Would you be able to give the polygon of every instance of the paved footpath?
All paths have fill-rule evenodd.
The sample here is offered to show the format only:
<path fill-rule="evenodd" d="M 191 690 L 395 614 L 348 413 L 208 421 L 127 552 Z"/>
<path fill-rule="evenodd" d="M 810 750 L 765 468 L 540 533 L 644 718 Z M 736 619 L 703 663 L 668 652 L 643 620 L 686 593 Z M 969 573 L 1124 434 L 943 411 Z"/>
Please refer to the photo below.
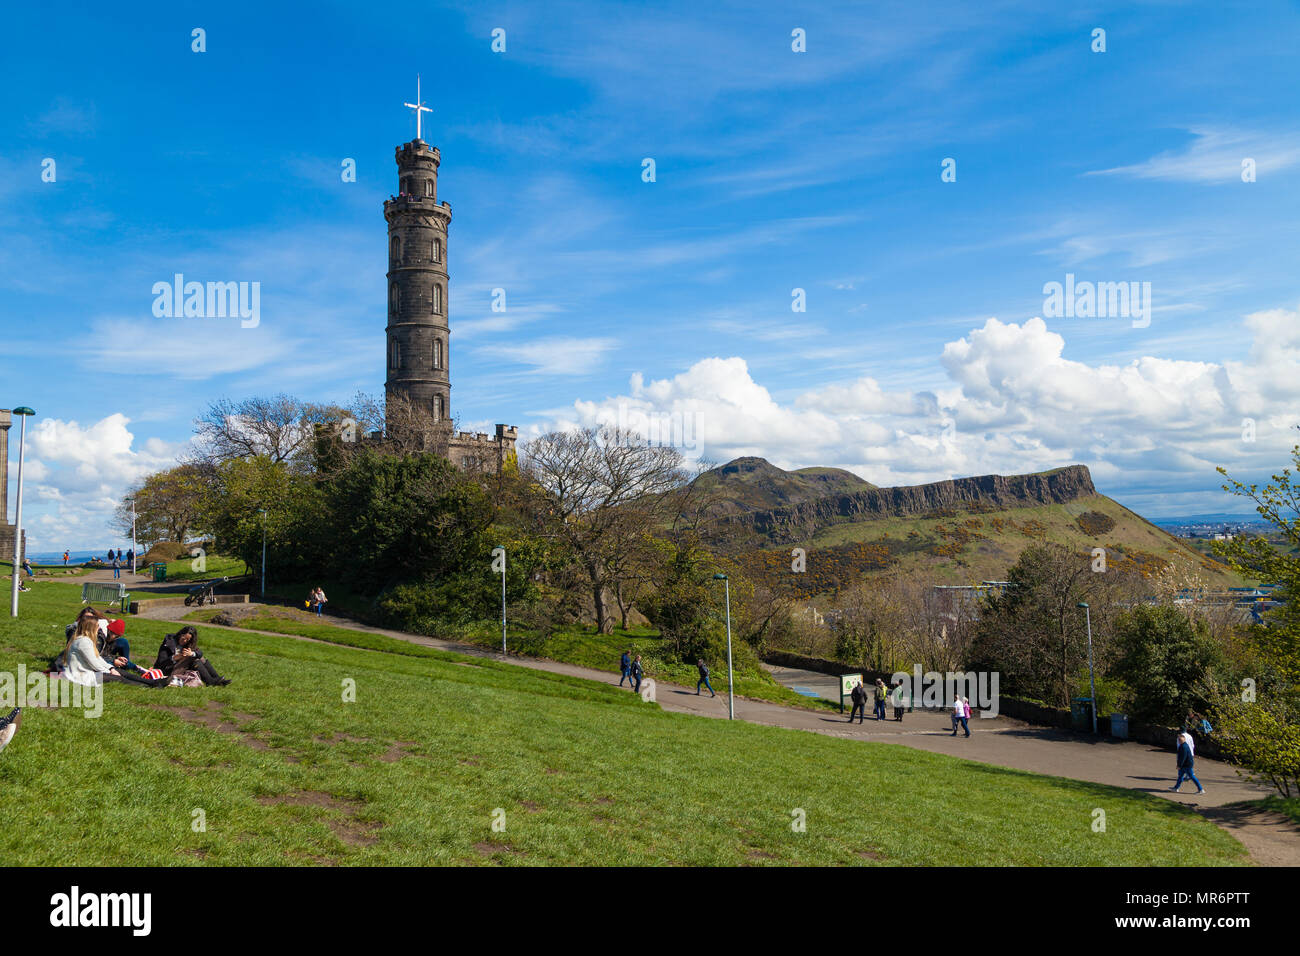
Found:
<path fill-rule="evenodd" d="M 918 712 L 904 715 L 903 722 L 869 720 L 849 725 L 844 716 L 737 697 L 735 704 L 736 718 L 753 723 L 851 739 L 900 745 L 1015 769 L 1138 790 L 1186 804 L 1231 832 L 1261 865 L 1300 866 L 1300 830 L 1279 814 L 1227 805 L 1265 797 L 1272 791 L 1244 780 L 1229 764 L 1204 758 L 1196 760 L 1197 775 L 1208 792 L 1199 796 L 1188 786 L 1180 795 L 1170 792 L 1175 772 L 1173 752 L 1137 742 L 1098 738 L 1023 723 L 1004 717 L 971 719 L 972 735 L 952 737 L 946 713 Z M 618 674 L 542 659 L 501 655 L 483 647 L 362 625 L 345 618 L 327 615 L 321 623 L 383 635 L 417 644 L 616 685 Z M 685 687 L 658 682 L 657 701 L 665 710 L 726 719 L 727 695 L 712 698 Z M 177 621 L 194 609 L 183 607 L 156 608 L 141 616 Z M 256 604 L 235 606 L 256 610 Z"/>

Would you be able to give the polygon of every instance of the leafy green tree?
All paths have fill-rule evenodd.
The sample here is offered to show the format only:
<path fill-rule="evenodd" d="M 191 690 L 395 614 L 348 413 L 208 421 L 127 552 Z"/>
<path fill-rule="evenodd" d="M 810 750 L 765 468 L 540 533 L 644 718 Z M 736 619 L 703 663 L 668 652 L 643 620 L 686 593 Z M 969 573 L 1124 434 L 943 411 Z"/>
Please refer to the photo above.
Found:
<path fill-rule="evenodd" d="M 251 568 L 260 568 L 264 534 L 268 559 L 268 579 L 302 581 L 320 572 L 320 519 L 323 512 L 320 490 L 313 476 L 267 456 L 259 455 L 248 458 L 232 459 L 205 471 L 200 509 L 200 524 L 213 535 L 222 551 L 239 557 Z"/>
<path fill-rule="evenodd" d="M 401 582 L 425 582 L 466 570 L 476 561 L 488 578 L 491 544 L 485 535 L 494 517 L 494 506 L 479 484 L 456 470 L 448 460 L 430 453 L 392 456 L 364 449 L 353 456 L 345 468 L 324 485 L 322 524 L 328 529 L 329 554 L 323 559 L 336 577 L 346 576 L 359 590 L 373 593 Z"/>
<path fill-rule="evenodd" d="M 975 670 L 999 671 L 1003 690 L 1067 708 L 1075 675 L 1088 668 L 1088 647 L 1085 614 L 1077 605 L 1085 601 L 1090 604 L 1095 670 L 1104 673 L 1108 662 L 1110 626 L 1123 601 L 1134 598 L 1131 579 L 1117 571 L 1094 572 L 1091 559 L 1052 542 L 1028 547 L 1007 574 L 1009 585 L 1001 594 L 992 594 L 985 602 L 967 664 Z"/>
<path fill-rule="evenodd" d="M 1204 709 L 1206 701 L 1201 690 L 1207 677 L 1221 660 L 1221 654 L 1201 621 L 1194 622 L 1179 608 L 1169 605 L 1139 605 L 1118 616 L 1114 628 L 1116 658 L 1108 674 L 1124 682 L 1128 689 L 1129 699 L 1126 703 L 1129 713 L 1138 720 L 1157 723 L 1178 723 L 1190 711 Z"/>
<path fill-rule="evenodd" d="M 725 614 L 721 584 L 713 575 L 725 571 L 720 562 L 694 538 L 680 538 L 675 541 L 657 537 L 651 545 L 657 556 L 653 590 L 644 601 L 645 614 L 658 629 L 678 659 L 690 662 L 701 656 L 712 656 L 725 642 Z"/>
<path fill-rule="evenodd" d="M 1285 797 L 1300 795 L 1300 487 L 1288 466 L 1262 489 L 1229 478 L 1223 490 L 1254 501 L 1258 515 L 1273 526 L 1282 543 L 1280 547 L 1262 536 L 1214 543 L 1215 552 L 1241 574 L 1278 586 L 1274 594 L 1282 603 L 1246 632 L 1246 641 L 1252 657 L 1237 685 L 1214 687 L 1212 715 L 1218 737 L 1228 755 L 1256 778 L 1268 781 Z M 1300 445 L 1291 450 L 1292 463 L 1300 470 Z M 1225 469 L 1217 470 L 1227 478 Z"/>
<path fill-rule="evenodd" d="M 152 545 L 163 541 L 183 543 L 197 531 L 204 530 L 197 526 L 204 488 L 200 468 L 190 464 L 183 464 L 148 476 L 129 491 L 115 511 L 114 526 L 128 536 L 132 529 L 132 501 L 134 506 L 136 536 L 146 550 Z"/>

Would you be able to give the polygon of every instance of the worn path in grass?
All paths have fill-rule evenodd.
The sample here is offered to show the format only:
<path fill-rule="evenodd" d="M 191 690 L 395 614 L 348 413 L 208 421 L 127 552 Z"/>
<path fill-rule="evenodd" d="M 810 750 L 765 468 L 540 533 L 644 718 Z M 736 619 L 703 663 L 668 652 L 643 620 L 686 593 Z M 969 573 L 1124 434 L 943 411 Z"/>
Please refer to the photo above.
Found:
<path fill-rule="evenodd" d="M 1197 774 L 1208 793 L 1199 796 L 1188 786 L 1180 795 L 1170 792 L 1175 772 L 1172 752 L 1136 742 L 1093 737 L 1030 725 L 1004 717 L 971 719 L 972 736 L 952 737 L 946 714 L 934 712 L 907 713 L 902 722 L 869 720 L 851 725 L 843 717 L 736 697 L 735 718 L 758 724 L 808 731 L 837 737 L 898 744 L 989 764 L 1142 791 L 1187 804 L 1223 827 L 1241 842 L 1261 865 L 1300 866 L 1300 830 L 1279 814 L 1261 810 L 1243 810 L 1228 805 L 1260 799 L 1272 791 L 1244 780 L 1231 765 L 1203 758 L 1197 760 Z M 481 657 L 508 661 L 515 665 L 617 685 L 617 675 L 545 659 L 502 655 L 479 646 L 363 625 L 342 617 L 324 616 L 322 624 L 381 635 L 425 646 Z M 657 701 L 665 710 L 719 718 L 727 717 L 727 695 L 697 695 L 694 689 L 657 682 Z M 153 609 L 141 616 L 178 621 L 193 608 L 166 607 Z M 281 633 L 239 628 L 250 633 Z"/>

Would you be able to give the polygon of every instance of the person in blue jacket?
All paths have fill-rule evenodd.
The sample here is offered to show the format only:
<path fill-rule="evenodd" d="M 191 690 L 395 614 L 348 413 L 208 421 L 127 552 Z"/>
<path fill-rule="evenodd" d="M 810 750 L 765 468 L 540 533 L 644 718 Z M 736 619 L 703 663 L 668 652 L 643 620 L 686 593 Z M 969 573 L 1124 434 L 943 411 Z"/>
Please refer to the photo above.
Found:
<path fill-rule="evenodd" d="M 1206 792 L 1194 773 L 1194 752 L 1189 743 L 1188 735 L 1184 733 L 1178 736 L 1177 759 L 1177 779 L 1175 785 L 1170 789 L 1174 792 L 1180 792 L 1181 783 L 1186 779 L 1190 779 L 1198 788 L 1197 793 L 1202 795 Z"/>
<path fill-rule="evenodd" d="M 621 675 L 619 687 L 623 686 L 623 680 L 630 680 L 631 662 L 630 652 L 625 650 L 622 655 L 620 661 L 620 667 Z"/>

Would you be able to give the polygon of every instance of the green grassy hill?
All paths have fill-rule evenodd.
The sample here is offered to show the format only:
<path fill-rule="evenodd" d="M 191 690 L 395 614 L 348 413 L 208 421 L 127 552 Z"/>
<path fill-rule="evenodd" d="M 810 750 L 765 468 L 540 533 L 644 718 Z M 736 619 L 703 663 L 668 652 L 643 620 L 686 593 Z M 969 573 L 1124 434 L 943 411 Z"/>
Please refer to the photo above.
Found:
<path fill-rule="evenodd" d="M 1097 547 L 1106 548 L 1108 567 L 1134 567 L 1150 575 L 1169 565 L 1198 573 L 1211 588 L 1245 584 L 1237 574 L 1110 498 L 1095 492 L 1083 468 L 1077 481 L 1054 493 L 1063 500 L 1044 500 L 1008 506 L 993 496 L 963 487 L 950 503 L 928 508 L 924 505 L 931 485 L 880 491 L 912 506 L 909 513 L 878 513 L 844 508 L 843 491 L 805 501 L 805 507 L 792 511 L 796 521 L 764 522 L 767 513 L 789 519 L 792 509 L 761 507 L 774 496 L 763 487 L 770 478 L 780 488 L 784 472 L 766 463 L 735 474 L 716 468 L 719 492 L 740 504 L 726 513 L 741 516 L 742 525 L 728 527 L 716 540 L 752 572 L 765 576 L 789 571 L 792 547 L 802 547 L 808 552 L 807 573 L 794 582 L 802 596 L 824 593 L 865 575 L 894 572 L 930 584 L 967 584 L 1003 578 L 1025 548 L 1038 541 L 1055 541 L 1085 554 Z M 1059 469 L 1036 476 L 1016 476 L 996 482 L 1027 483 L 1070 471 Z M 990 485 L 993 479 L 965 479 Z"/>
<path fill-rule="evenodd" d="M 696 486 L 716 496 L 715 514 L 728 514 L 761 511 L 811 500 L 829 495 L 849 493 L 875 488 L 872 484 L 845 470 L 833 468 L 807 468 L 794 471 L 785 471 L 758 457 L 742 457 L 704 473 L 696 479 Z"/>
<path fill-rule="evenodd" d="M 109 685 L 98 719 L 71 710 L 29 707 L 18 735 L 0 757 L 5 823 L 0 830 L 0 858 L 10 865 L 651 864 L 1210 865 L 1246 863 L 1241 844 L 1190 810 L 1147 794 L 1025 773 L 899 747 L 673 714 L 609 686 L 423 648 L 388 638 L 366 649 L 202 626 L 199 643 L 234 684 L 220 689 L 149 689 Z M 79 605 L 76 585 L 47 582 L 23 597 L 21 619 L 0 619 L 0 673 L 35 667 L 62 644 L 62 630 Z M 132 618 L 127 634 L 144 659 L 170 625 Z M 1107 810 L 1107 832 L 1092 832 L 1093 809 Z M 807 817 L 806 833 L 790 826 L 800 811 Z M 347 682 L 355 682 L 355 703 L 343 702 Z"/>

